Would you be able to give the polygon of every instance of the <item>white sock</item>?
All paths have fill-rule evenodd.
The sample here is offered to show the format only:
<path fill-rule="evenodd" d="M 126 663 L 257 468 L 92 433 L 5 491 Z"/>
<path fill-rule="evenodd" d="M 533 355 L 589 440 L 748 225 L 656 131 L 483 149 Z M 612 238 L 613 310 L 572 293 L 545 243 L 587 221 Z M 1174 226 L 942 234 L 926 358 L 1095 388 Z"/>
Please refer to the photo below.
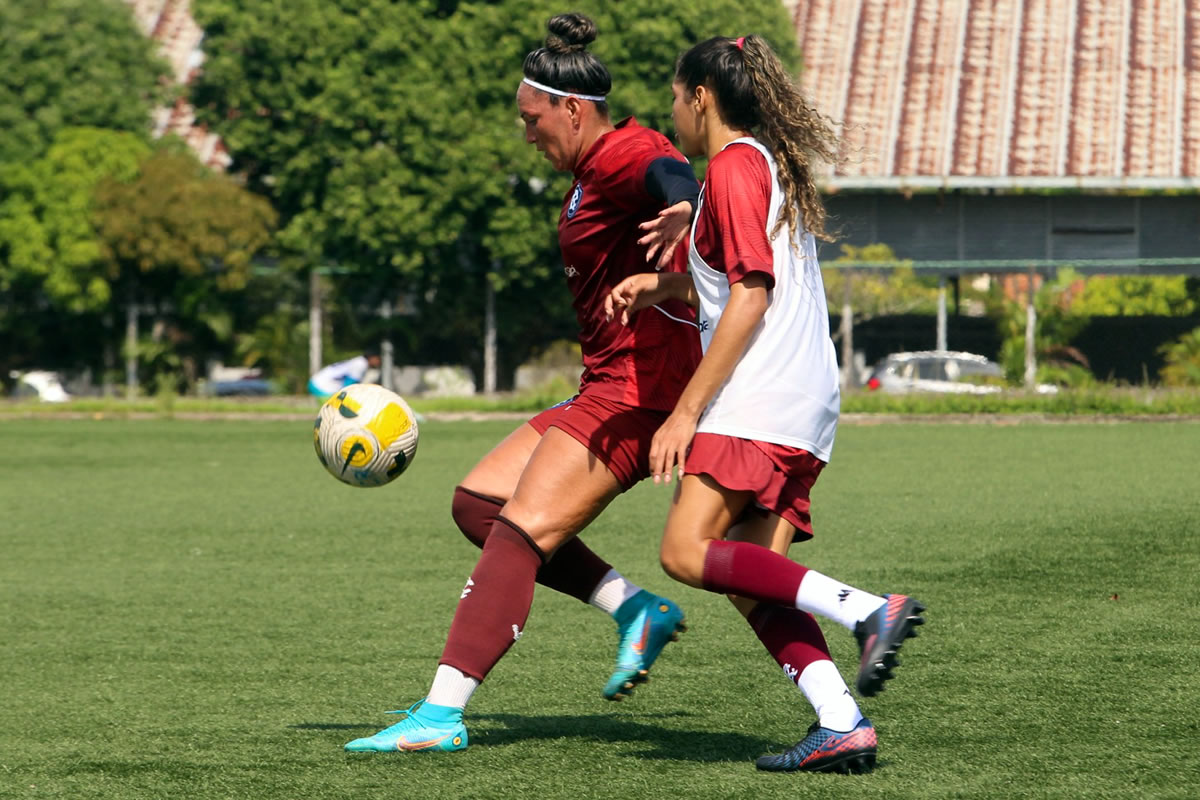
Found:
<path fill-rule="evenodd" d="M 589 604 L 600 609 L 611 615 L 615 614 L 622 604 L 637 593 L 641 588 L 625 579 L 616 569 L 610 569 L 593 592 L 589 600 Z"/>
<path fill-rule="evenodd" d="M 809 664 L 801 673 L 796 683 L 817 712 L 820 726 L 844 733 L 851 730 L 864 718 L 843 679 L 832 661 L 823 659 Z"/>
<path fill-rule="evenodd" d="M 813 614 L 823 616 L 839 623 L 853 631 L 857 623 L 867 617 L 886 602 L 883 598 L 860 590 L 842 583 L 810 569 L 803 577 L 796 596 L 795 607 Z"/>
<path fill-rule="evenodd" d="M 480 681 L 466 675 L 457 669 L 443 664 L 438 666 L 433 683 L 429 692 L 427 702 L 433 705 L 445 706 L 464 709 L 476 689 L 480 685 Z"/>

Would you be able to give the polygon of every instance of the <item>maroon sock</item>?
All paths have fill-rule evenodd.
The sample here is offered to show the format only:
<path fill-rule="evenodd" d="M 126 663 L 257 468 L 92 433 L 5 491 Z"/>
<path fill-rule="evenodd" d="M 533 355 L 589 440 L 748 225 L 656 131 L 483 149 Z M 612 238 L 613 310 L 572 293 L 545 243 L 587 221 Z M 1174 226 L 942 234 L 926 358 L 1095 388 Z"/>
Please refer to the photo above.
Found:
<path fill-rule="evenodd" d="M 558 549 L 549 562 L 538 571 L 537 582 L 551 589 L 576 598 L 585 603 L 589 601 L 596 588 L 611 568 L 610 564 L 599 557 L 577 538 L 573 538 Z M 460 486 L 455 489 L 452 505 L 452 515 L 464 536 L 477 546 L 482 548 L 503 505 L 499 499 L 480 494 Z"/>
<path fill-rule="evenodd" d="M 458 485 L 454 491 L 452 502 L 452 516 L 463 535 L 477 547 L 482 549 L 493 524 L 503 505 L 503 500 L 475 492 Z"/>
<path fill-rule="evenodd" d="M 748 616 L 747 620 L 766 649 L 781 667 L 793 683 L 797 683 L 800 675 L 809 664 L 821 660 L 832 660 L 823 634 L 814 617 L 808 613 L 797 609 L 758 603 Z"/>
<path fill-rule="evenodd" d="M 497 517 L 478 562 L 464 589 L 449 632 L 440 663 L 454 667 L 469 676 L 482 681 L 522 633 L 531 607 L 536 573 L 542 562 L 542 553 L 521 528 L 502 517 Z"/>
<path fill-rule="evenodd" d="M 772 605 L 794 607 L 800 582 L 809 569 L 765 547 L 746 542 L 714 540 L 709 543 L 703 569 L 703 589 L 717 593 L 738 595 Z"/>

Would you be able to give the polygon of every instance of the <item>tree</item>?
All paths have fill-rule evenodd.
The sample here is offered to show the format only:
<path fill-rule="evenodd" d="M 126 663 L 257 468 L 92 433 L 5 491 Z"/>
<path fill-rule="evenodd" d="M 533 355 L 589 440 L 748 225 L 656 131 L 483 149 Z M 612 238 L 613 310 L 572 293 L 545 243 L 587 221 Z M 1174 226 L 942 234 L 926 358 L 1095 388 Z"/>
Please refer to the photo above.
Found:
<path fill-rule="evenodd" d="M 935 313 L 937 301 L 936 279 L 918 277 L 911 265 L 911 261 L 898 259 L 889 245 L 877 243 L 860 247 L 844 244 L 840 246 L 842 254 L 833 263 L 861 262 L 896 265 L 890 268 L 864 268 L 851 271 L 843 268 L 823 268 L 822 273 L 829 308 L 841 308 L 846 302 L 847 280 L 850 288 L 849 302 L 854 314 L 854 323 L 858 324 L 880 316 L 911 313 Z"/>
<path fill-rule="evenodd" d="M 1200 328 L 1196 328 L 1177 339 L 1162 346 L 1158 351 L 1164 356 L 1166 363 L 1161 373 L 1162 381 L 1169 386 L 1200 386 Z"/>
<path fill-rule="evenodd" d="M 0 164 L 0 290 L 29 297 L 41 296 L 58 308 L 73 312 L 102 309 L 108 303 L 112 292 L 101 263 L 101 246 L 92 224 L 93 198 L 97 186 L 105 180 L 126 181 L 136 176 L 140 160 L 150 152 L 150 146 L 136 134 L 93 128 L 61 128 L 51 146 L 43 156 L 27 164 Z"/>
<path fill-rule="evenodd" d="M 451 306 L 481 305 L 487 281 L 503 295 L 513 292 L 563 297 L 555 232 L 558 209 L 569 182 L 524 142 L 513 103 L 523 57 L 544 40 L 546 20 L 563 6 L 543 0 L 385 2 L 381 0 L 261 4 L 240 0 L 198 0 L 195 14 L 206 31 L 207 64 L 192 94 L 202 119 L 222 134 L 250 188 L 270 196 L 281 214 L 280 243 L 312 264 L 333 262 L 353 267 L 356 279 L 418 298 L 435 298 L 421 309 L 426 330 L 440 330 L 459 316 Z M 601 31 L 593 50 L 615 75 L 610 104 L 616 120 L 636 110 L 642 122 L 666 130 L 674 59 L 687 45 L 716 34 L 764 33 L 795 64 L 794 32 L 778 0 L 607 1 L 583 4 Z M 550 322 L 556 331 L 573 323 L 569 304 L 525 304 L 521 315 L 503 320 L 501 346 L 509 347 Z M 458 343 L 460 353 L 482 340 L 479 312 Z"/>
<path fill-rule="evenodd" d="M 172 346 L 161 351 L 164 366 L 180 366 L 188 377 L 195 377 L 196 344 L 203 345 L 205 339 L 230 339 L 232 335 L 227 314 L 221 308 L 220 293 L 245 288 L 253 256 L 270 241 L 276 213 L 264 199 L 249 193 L 228 177 L 210 172 L 188 152 L 160 150 L 143 161 L 136 179 L 129 181 L 106 180 L 96 190 L 94 218 L 101 245 L 100 254 L 109 282 L 122 287 L 122 298 L 130 314 L 128 337 L 136 333 L 136 307 L 150 302 L 156 309 L 155 345 L 161 345 L 167 333 L 166 316 L 168 308 L 177 312 L 170 330 Z M 135 342 L 127 341 L 127 350 L 136 350 Z M 188 343 L 193 343 L 191 354 L 184 352 Z"/>
<path fill-rule="evenodd" d="M 1145 315 L 1188 316 L 1200 308 L 1200 280 L 1183 276 L 1095 276 L 1087 279 L 1082 290 L 1072 301 L 1071 310 L 1084 316 L 1141 316 Z"/>
<path fill-rule="evenodd" d="M 151 127 L 150 109 L 168 99 L 167 66 L 155 55 L 153 42 L 141 33 L 127 5 L 119 0 L 6 0 L 0 4 L 0 131 L 0 162 L 17 163 L 34 159 L 43 154 L 60 129 L 71 127 L 94 127 L 133 132 L 147 138 Z"/>
<path fill-rule="evenodd" d="M 1087 324 L 1087 317 L 1074 312 L 1070 300 L 1072 288 L 1081 277 L 1073 269 L 1060 269 L 1053 280 L 1046 280 L 1033 294 L 1033 304 L 1035 312 L 1034 351 L 1037 366 L 1036 381 L 1075 386 L 1086 385 L 1095 382 L 1085 355 L 1071 343 Z M 992 316 L 996 319 L 1002 338 L 1000 361 L 1008 381 L 1014 385 L 1022 382 L 1026 364 L 1027 300 L 1010 300 L 997 293 L 993 301 Z"/>
<path fill-rule="evenodd" d="M 223 291 L 244 288 L 253 256 L 268 242 L 277 215 L 268 202 L 237 185 L 231 178 L 209 171 L 189 153 L 158 151 L 142 162 L 135 181 L 105 181 L 96 191 L 95 218 L 110 279 L 119 280 L 125 275 L 138 276 L 144 284 L 167 289 L 182 279 L 201 278 Z"/>

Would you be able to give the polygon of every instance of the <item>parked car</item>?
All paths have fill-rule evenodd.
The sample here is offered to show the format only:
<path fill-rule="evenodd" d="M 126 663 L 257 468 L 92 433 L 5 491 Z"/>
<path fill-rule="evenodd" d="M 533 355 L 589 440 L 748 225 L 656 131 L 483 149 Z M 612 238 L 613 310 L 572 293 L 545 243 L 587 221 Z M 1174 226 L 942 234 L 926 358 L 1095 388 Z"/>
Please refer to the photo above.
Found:
<path fill-rule="evenodd" d="M 1004 373 L 1000 366 L 983 356 L 964 352 L 948 351 L 921 351 L 890 354 L 876 364 L 866 384 L 867 389 L 893 393 L 904 393 L 917 391 L 986 394 L 1001 391 Z"/>
<path fill-rule="evenodd" d="M 261 371 L 256 368 L 236 367 L 227 367 L 218 363 L 210 364 L 208 380 L 201 387 L 201 393 L 217 397 L 238 396 L 264 396 L 270 394 L 272 390 L 269 382 L 263 378 Z"/>
<path fill-rule="evenodd" d="M 35 397 L 42 402 L 51 402 L 58 403 L 70 400 L 70 396 L 62 386 L 59 376 L 56 372 L 43 370 L 34 370 L 26 372 L 14 371 L 10 372 L 10 377 L 16 381 L 14 395 L 19 398 Z"/>

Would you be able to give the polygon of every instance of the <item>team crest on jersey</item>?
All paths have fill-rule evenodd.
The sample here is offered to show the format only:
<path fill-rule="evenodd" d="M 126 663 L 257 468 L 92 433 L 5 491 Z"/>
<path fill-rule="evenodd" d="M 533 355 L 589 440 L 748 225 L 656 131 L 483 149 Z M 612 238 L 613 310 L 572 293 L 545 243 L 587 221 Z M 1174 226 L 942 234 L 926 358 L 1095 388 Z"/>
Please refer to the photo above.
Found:
<path fill-rule="evenodd" d="M 568 220 L 573 218 L 577 212 L 581 203 L 583 192 L 581 184 L 577 184 L 571 196 L 567 209 L 566 215 Z"/>

